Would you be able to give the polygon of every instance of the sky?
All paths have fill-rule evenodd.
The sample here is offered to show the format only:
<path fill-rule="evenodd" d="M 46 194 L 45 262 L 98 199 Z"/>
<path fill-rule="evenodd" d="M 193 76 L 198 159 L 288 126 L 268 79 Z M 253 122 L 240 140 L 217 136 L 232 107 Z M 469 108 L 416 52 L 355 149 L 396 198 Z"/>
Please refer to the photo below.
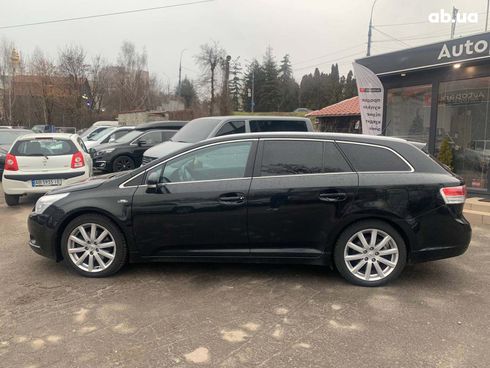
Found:
<path fill-rule="evenodd" d="M 31 54 L 36 47 L 55 59 L 59 49 L 68 44 L 81 45 L 90 58 L 100 53 L 106 60 L 115 62 L 123 40 L 132 42 L 141 50 L 146 48 L 150 72 L 158 74 L 163 83 L 173 86 L 177 85 L 179 60 L 182 50 L 182 74 L 192 79 L 198 79 L 199 69 L 194 60 L 201 44 L 216 40 L 233 58 L 239 56 L 243 64 L 255 58 L 261 59 L 267 47 L 271 47 L 278 62 L 286 54 L 290 55 L 295 76 L 298 82 L 303 75 L 314 71 L 315 67 L 328 72 L 332 63 L 338 63 L 342 74 L 351 69 L 352 61 L 365 55 L 370 11 L 374 0 L 218 0 L 164 9 L 106 17 L 15 28 L 1 28 L 7 26 L 169 5 L 191 3 L 199 0 L 41 0 L 0 0 L 0 37 L 14 42 L 21 55 Z M 450 23 L 429 23 L 430 13 L 451 12 L 454 5 L 461 14 L 478 13 L 478 23 L 460 23 L 456 25 L 455 37 L 484 32 L 487 0 L 377 0 L 373 12 L 373 35 L 372 54 L 378 54 L 448 39 L 450 34 Z"/>

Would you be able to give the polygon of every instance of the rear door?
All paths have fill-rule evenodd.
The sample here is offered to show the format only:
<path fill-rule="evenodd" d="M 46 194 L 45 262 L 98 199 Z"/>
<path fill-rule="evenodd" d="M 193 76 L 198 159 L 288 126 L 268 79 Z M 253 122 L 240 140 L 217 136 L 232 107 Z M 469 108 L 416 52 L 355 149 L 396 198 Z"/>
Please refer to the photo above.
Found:
<path fill-rule="evenodd" d="M 298 139 L 261 139 L 257 156 L 249 197 L 248 208 L 249 240 L 251 244 L 251 255 L 263 257 L 318 257 L 323 253 L 329 235 L 353 201 L 358 185 L 358 178 L 344 158 L 333 141 Z"/>

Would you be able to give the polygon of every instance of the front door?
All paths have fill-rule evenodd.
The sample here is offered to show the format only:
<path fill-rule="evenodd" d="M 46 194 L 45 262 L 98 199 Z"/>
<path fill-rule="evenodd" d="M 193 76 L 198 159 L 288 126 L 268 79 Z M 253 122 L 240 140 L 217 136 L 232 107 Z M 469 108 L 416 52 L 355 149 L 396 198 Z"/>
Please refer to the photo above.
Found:
<path fill-rule="evenodd" d="M 173 256 L 218 256 L 249 255 L 249 247 L 247 233 L 247 202 L 256 147 L 256 140 L 241 140 L 232 142 L 209 145 L 178 156 L 149 170 L 145 178 L 151 185 L 140 186 L 134 195 L 132 211 L 133 215 L 134 235 L 141 254 L 150 257 Z M 158 180 L 157 186 L 151 184 Z"/>
<path fill-rule="evenodd" d="M 335 143 L 331 141 L 293 139 L 295 140 L 266 139 L 260 143 L 250 191 L 248 208 L 249 236 L 252 256 L 265 257 L 316 257 L 321 256 L 327 243 L 327 236 L 336 225 L 347 207 L 351 204 L 358 187 L 358 175 L 354 173 L 339 151 Z"/>

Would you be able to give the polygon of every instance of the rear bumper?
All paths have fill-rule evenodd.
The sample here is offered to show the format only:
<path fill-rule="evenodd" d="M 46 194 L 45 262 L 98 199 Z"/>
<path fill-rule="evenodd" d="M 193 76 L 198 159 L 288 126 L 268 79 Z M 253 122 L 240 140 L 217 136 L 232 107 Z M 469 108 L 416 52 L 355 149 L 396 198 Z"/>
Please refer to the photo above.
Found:
<path fill-rule="evenodd" d="M 32 180 L 49 179 L 62 179 L 62 186 L 70 185 L 87 180 L 90 176 L 89 170 L 84 171 L 73 171 L 58 173 L 51 173 L 13 174 L 9 172 L 8 174 L 4 173 L 2 184 L 5 193 L 11 195 L 21 195 L 33 193 L 46 193 L 53 189 L 59 188 L 60 186 L 54 186 L 32 187 Z"/>
<path fill-rule="evenodd" d="M 471 241 L 472 231 L 471 226 L 467 220 L 462 216 L 460 217 L 453 218 L 444 223 L 444 227 L 439 227 L 432 222 L 431 237 L 425 237 L 432 240 L 424 242 L 424 247 L 416 250 L 413 248 L 410 256 L 410 262 L 415 263 L 438 260 L 458 256 L 466 252 Z"/>
<path fill-rule="evenodd" d="M 53 259 L 58 261 L 61 258 L 59 253 L 56 248 L 56 231 L 49 226 L 48 216 L 41 214 L 37 214 L 33 212 L 28 216 L 28 230 L 30 235 L 29 246 L 33 251 L 45 257 Z"/>

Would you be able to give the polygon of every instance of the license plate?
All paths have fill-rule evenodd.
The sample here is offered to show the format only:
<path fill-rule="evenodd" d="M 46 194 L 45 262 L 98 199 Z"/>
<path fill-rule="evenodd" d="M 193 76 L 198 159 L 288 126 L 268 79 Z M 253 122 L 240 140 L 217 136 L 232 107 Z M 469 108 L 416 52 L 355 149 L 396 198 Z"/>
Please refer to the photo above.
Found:
<path fill-rule="evenodd" d="M 39 179 L 37 180 L 32 180 L 32 187 L 55 186 L 61 186 L 62 184 L 62 180 L 60 179 Z"/>

